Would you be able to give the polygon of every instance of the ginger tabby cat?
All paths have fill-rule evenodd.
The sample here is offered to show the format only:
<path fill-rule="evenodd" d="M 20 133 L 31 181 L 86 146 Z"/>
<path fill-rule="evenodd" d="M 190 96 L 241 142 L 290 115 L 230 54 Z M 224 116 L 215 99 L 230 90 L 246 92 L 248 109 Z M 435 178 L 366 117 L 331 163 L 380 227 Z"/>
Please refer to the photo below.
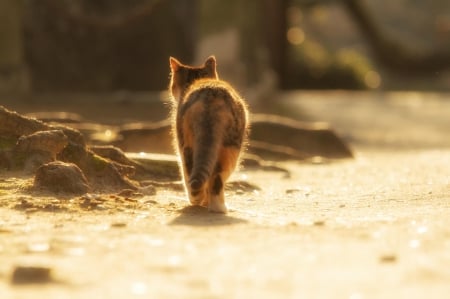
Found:
<path fill-rule="evenodd" d="M 216 69 L 216 58 L 212 56 L 205 61 L 204 66 L 196 67 L 184 65 L 174 58 L 170 57 L 171 77 L 169 91 L 174 100 L 172 112 L 173 118 L 173 131 L 177 150 L 181 159 L 181 165 L 183 179 L 191 204 L 208 207 L 209 211 L 227 213 L 224 197 L 224 184 L 239 163 L 239 159 L 248 135 L 248 114 L 245 102 L 228 83 L 219 79 Z"/>

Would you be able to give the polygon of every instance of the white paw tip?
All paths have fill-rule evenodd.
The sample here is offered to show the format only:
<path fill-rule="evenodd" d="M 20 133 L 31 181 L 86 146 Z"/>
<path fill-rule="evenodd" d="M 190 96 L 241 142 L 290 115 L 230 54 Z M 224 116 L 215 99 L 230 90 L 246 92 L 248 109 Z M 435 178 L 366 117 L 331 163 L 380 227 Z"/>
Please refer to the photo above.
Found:
<path fill-rule="evenodd" d="M 222 213 L 227 213 L 228 210 L 225 204 L 223 203 L 216 202 L 214 203 L 210 203 L 209 207 L 208 208 L 209 212 Z"/>

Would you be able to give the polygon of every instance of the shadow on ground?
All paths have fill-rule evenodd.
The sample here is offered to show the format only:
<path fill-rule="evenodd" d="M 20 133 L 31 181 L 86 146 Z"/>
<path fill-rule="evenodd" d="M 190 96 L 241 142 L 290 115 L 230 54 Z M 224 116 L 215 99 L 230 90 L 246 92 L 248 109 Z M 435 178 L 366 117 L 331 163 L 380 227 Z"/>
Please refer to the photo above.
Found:
<path fill-rule="evenodd" d="M 177 225 L 200 226 L 222 226 L 242 223 L 246 223 L 246 220 L 227 215 L 226 214 L 210 213 L 206 208 L 198 206 L 187 206 L 179 211 L 180 215 L 170 222 L 170 225 Z"/>

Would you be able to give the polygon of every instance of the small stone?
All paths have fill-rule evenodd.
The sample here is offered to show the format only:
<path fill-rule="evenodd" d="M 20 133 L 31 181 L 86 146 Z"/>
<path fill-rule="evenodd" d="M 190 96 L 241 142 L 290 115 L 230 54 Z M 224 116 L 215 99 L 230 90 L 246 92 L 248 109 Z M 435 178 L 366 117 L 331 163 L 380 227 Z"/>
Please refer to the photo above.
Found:
<path fill-rule="evenodd" d="M 13 271 L 11 281 L 12 284 L 39 284 L 52 282 L 53 280 L 51 276 L 51 269 L 47 267 L 25 266 L 17 266 Z"/>
<path fill-rule="evenodd" d="M 380 256 L 379 262 L 380 261 L 382 263 L 395 263 L 397 260 L 397 256 L 393 254 L 388 254 L 384 255 Z"/>
<path fill-rule="evenodd" d="M 158 192 L 157 191 L 156 187 L 152 186 L 148 185 L 150 186 L 145 186 L 139 189 L 142 193 L 138 193 L 142 195 L 143 197 L 143 195 L 152 196 L 150 195 L 154 195 Z"/>
<path fill-rule="evenodd" d="M 318 221 L 314 221 L 313 224 L 315 226 L 323 226 L 325 225 L 325 221 L 323 220 L 316 220 Z"/>
<path fill-rule="evenodd" d="M 260 187 L 246 181 L 239 180 L 237 181 L 231 181 L 226 183 L 225 188 L 225 189 L 229 191 L 242 192 L 241 194 L 245 192 L 252 192 L 256 190 L 256 191 L 260 191 L 261 189 Z"/>
<path fill-rule="evenodd" d="M 131 189 L 124 189 L 117 194 L 119 196 L 130 198 L 135 197 L 142 197 L 145 195 L 141 193 Z"/>
<path fill-rule="evenodd" d="M 126 197 L 122 198 L 124 199 L 124 201 L 135 203 L 137 202 L 137 200 L 132 198 Z"/>
<path fill-rule="evenodd" d="M 122 222 L 115 222 L 117 223 L 113 223 L 111 224 L 111 228 L 122 228 L 127 226 L 127 224 Z"/>
<path fill-rule="evenodd" d="M 244 190 L 240 189 L 238 189 L 235 191 L 236 195 L 241 195 L 245 194 Z"/>
<path fill-rule="evenodd" d="M 300 189 L 288 189 L 284 192 L 287 194 L 291 194 L 300 192 Z"/>

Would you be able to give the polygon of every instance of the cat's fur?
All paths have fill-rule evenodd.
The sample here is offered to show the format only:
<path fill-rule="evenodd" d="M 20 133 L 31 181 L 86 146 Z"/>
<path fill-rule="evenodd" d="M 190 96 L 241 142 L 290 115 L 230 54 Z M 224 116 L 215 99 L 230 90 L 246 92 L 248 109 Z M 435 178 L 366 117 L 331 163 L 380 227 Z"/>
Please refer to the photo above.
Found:
<path fill-rule="evenodd" d="M 227 209 L 224 199 L 224 187 L 225 183 L 237 165 L 247 137 L 248 125 L 248 114 L 245 102 L 229 84 L 219 79 L 216 69 L 216 57 L 210 56 L 201 67 L 193 67 L 182 64 L 174 58 L 170 57 L 171 78 L 169 91 L 174 100 L 173 111 L 173 130 L 176 146 L 181 159 L 182 175 L 191 204 L 208 207 L 210 211 L 226 213 Z"/>

